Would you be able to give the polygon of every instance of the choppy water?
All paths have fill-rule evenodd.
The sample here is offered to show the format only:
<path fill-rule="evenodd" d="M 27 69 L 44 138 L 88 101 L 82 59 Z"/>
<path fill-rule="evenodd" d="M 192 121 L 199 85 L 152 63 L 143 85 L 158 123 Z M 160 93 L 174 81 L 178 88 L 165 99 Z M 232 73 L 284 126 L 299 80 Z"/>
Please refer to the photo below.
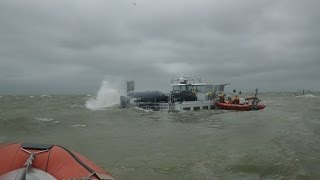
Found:
<path fill-rule="evenodd" d="M 121 109 L 117 107 L 105 108 L 98 110 L 87 109 L 85 105 L 89 97 L 85 95 L 18 96 L 0 96 L 0 144 L 14 141 L 23 142 L 50 143 L 59 144 L 81 153 L 113 174 L 117 179 L 144 180 L 185 180 L 238 179 L 320 179 L 320 95 L 295 97 L 294 93 L 265 93 L 260 96 L 267 106 L 263 111 L 241 112 L 217 110 L 177 113 L 148 112 L 136 109 Z"/>

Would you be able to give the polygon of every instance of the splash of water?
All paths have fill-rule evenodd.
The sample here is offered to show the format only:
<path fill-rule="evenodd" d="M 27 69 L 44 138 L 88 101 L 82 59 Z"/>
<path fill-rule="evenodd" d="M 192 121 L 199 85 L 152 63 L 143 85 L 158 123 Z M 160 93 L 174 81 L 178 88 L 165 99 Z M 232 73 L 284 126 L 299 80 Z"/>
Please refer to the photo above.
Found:
<path fill-rule="evenodd" d="M 103 108 L 110 107 L 116 105 L 120 103 L 120 91 L 115 88 L 112 85 L 112 84 L 107 81 L 103 81 L 101 86 L 98 92 L 96 97 L 93 97 L 87 100 L 85 105 L 87 109 L 88 108 L 94 110 L 105 109 Z"/>

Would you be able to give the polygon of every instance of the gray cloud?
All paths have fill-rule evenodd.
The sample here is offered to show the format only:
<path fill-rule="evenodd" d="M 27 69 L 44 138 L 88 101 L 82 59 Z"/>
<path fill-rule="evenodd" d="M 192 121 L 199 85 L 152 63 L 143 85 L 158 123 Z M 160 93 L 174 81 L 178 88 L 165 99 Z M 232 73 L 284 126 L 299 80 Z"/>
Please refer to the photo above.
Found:
<path fill-rule="evenodd" d="M 91 1 L 78 0 L 62 1 L 48 1 L 34 0 L 30 1 L 14 0 L 5 0 L 0 2 L 0 94 L 61 93 L 84 93 L 97 91 L 102 80 L 116 81 L 135 80 L 137 88 L 141 90 L 158 90 L 169 91 L 170 78 L 177 76 L 199 76 L 210 81 L 219 82 L 230 82 L 235 89 L 252 90 L 259 86 L 264 91 L 290 91 L 306 87 L 315 91 L 320 91 L 320 86 L 318 82 L 320 62 L 320 25 L 318 21 L 320 14 L 318 9 L 320 2 L 309 0 L 305 1 L 291 0 L 278 1 L 272 0 L 230 0 L 220 1 L 214 0 L 186 1 L 178 0 L 174 1 L 166 0 L 159 1 L 137 0 L 134 6 L 130 0 L 118 1 L 95 0 Z"/>

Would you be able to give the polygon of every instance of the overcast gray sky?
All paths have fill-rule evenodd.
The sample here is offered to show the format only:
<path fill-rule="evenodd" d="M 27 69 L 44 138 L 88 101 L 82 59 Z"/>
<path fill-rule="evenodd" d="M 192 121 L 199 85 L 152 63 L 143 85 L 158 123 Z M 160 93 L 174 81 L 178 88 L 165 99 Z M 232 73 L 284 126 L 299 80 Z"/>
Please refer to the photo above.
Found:
<path fill-rule="evenodd" d="M 303 88 L 315 91 L 320 91 L 320 22 L 320 0 L 129 0 L 0 0 L 0 94 L 36 94 L 59 93 L 94 93 L 98 90 L 103 80 L 125 84 L 125 80 L 135 80 L 137 90 L 153 90 L 170 91 L 170 78 L 182 76 L 196 76 L 212 82 L 230 82 L 232 88 L 245 91 L 258 88 L 262 91 L 295 91 Z"/>

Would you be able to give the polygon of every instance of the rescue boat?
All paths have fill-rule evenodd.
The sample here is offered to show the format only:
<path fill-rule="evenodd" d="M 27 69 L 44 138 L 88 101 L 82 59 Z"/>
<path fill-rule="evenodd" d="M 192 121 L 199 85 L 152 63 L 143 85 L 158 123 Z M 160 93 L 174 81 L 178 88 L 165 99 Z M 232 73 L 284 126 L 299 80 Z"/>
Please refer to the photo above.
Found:
<path fill-rule="evenodd" d="M 44 179 L 48 180 L 65 179 L 87 179 L 110 180 L 114 180 L 111 174 L 99 167 L 83 156 L 76 152 L 73 152 L 63 147 L 58 145 L 23 143 L 13 143 L 11 144 L 0 145 L 0 179 Z"/>
<path fill-rule="evenodd" d="M 231 110 L 244 111 L 258 110 L 266 108 L 265 107 L 265 105 L 261 103 L 255 104 L 233 104 L 229 102 L 218 102 L 220 101 L 216 102 L 216 106 L 221 109 Z"/>
<path fill-rule="evenodd" d="M 258 94 L 258 87 L 255 91 L 255 95 L 254 96 L 250 96 L 244 99 L 246 101 L 242 102 L 241 102 L 240 98 L 236 95 L 234 99 L 232 101 L 230 96 L 228 99 L 228 101 L 225 101 L 224 97 L 225 95 L 220 93 L 218 101 L 216 101 L 216 107 L 222 109 L 230 110 L 245 111 L 257 110 L 264 109 L 265 107 L 265 106 L 257 96 Z M 234 92 L 235 94 L 235 89 Z M 241 94 L 240 92 L 239 94 Z"/>

